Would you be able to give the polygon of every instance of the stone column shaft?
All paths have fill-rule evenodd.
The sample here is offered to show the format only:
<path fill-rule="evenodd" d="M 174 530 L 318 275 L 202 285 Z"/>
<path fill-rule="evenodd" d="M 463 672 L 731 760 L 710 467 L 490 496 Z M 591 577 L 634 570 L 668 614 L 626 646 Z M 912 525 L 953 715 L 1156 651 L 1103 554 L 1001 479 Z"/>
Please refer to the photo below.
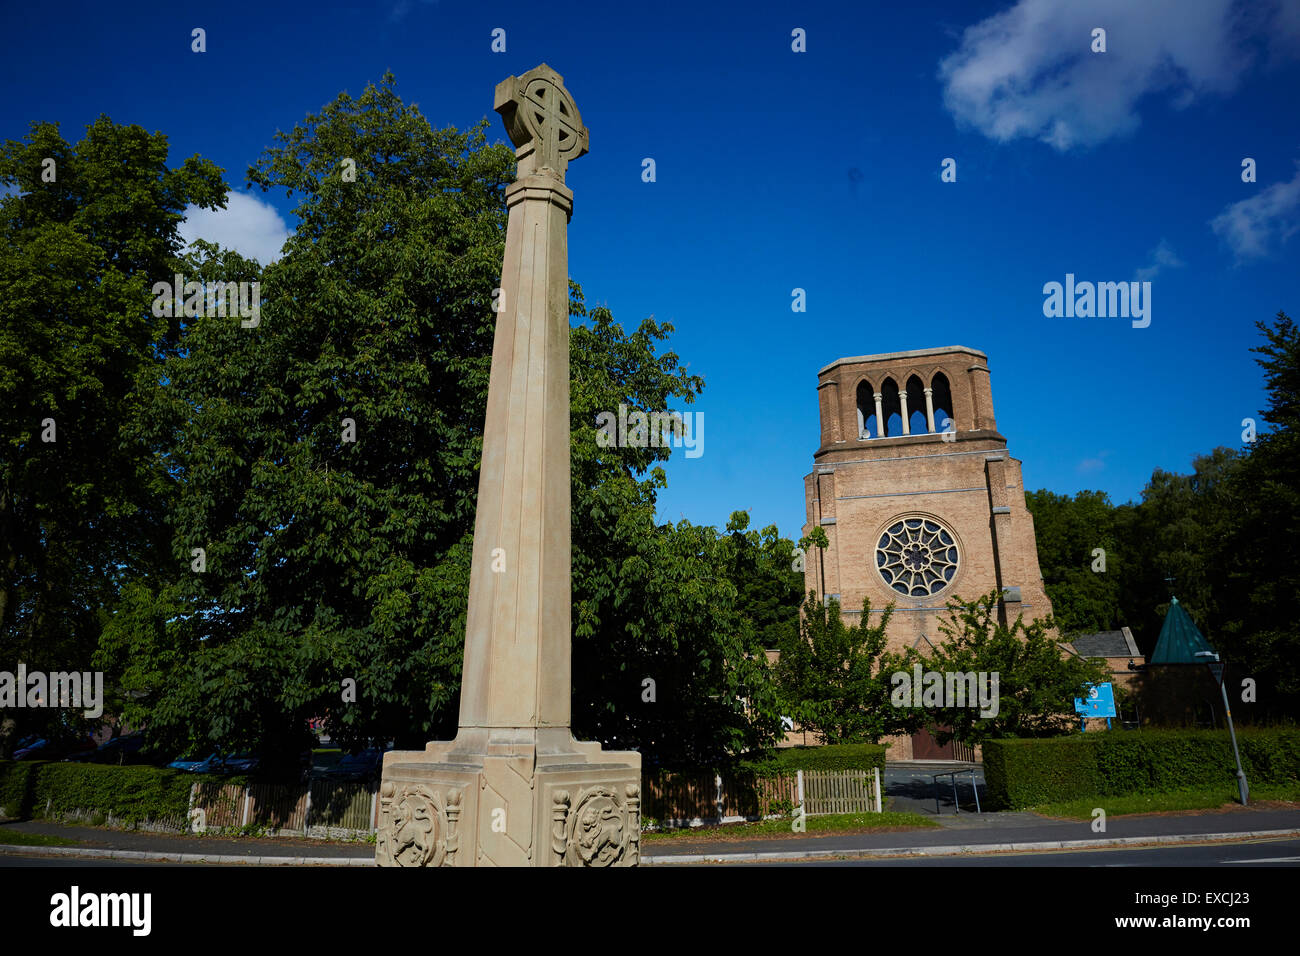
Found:
<path fill-rule="evenodd" d="M 496 87 L 496 107 L 516 148 L 517 180 L 504 192 L 509 212 L 491 368 L 475 524 L 458 733 L 454 741 L 430 741 L 422 752 L 385 752 L 380 786 L 381 816 L 376 839 L 376 863 L 389 866 L 633 866 L 639 862 L 640 755 L 573 739 L 571 731 L 571 513 L 567 227 L 574 197 L 563 181 L 568 162 L 586 153 L 590 136 L 559 75 L 544 63 L 521 77 L 509 77 Z"/>
<path fill-rule="evenodd" d="M 572 192 L 553 178 L 536 175 L 518 181 L 506 190 L 509 213 L 501 289 L 504 308 L 497 317 L 473 548 L 460 718 L 461 727 L 567 727 L 570 721 L 571 587 L 569 356 L 567 225 L 572 208 Z"/>

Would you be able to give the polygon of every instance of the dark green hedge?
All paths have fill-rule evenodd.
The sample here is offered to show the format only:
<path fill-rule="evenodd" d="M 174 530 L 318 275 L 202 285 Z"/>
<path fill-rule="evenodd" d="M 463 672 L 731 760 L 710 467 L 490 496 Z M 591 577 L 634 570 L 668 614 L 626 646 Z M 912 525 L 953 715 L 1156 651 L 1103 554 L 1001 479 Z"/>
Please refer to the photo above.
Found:
<path fill-rule="evenodd" d="M 993 740 L 983 746 L 985 778 L 990 809 L 1015 809 L 1087 796 L 1108 796 L 1166 791 L 1233 783 L 1236 771 L 1230 739 L 1225 731 L 1150 730 L 1140 731 L 1112 731 L 1058 738 Z M 1300 730 L 1243 728 L 1237 733 L 1243 767 L 1250 783 L 1282 784 L 1300 781 Z"/>
<path fill-rule="evenodd" d="M 173 770 L 142 766 L 111 766 L 91 764 L 54 762 L 18 762 L 0 761 L 0 804 L 10 816 L 56 818 L 74 810 L 115 816 L 128 823 L 186 817 L 191 786 L 196 776 Z"/>
<path fill-rule="evenodd" d="M 871 744 L 842 744 L 816 747 L 804 747 L 778 748 L 759 754 L 751 755 L 741 762 L 740 769 L 749 771 L 761 776 L 771 776 L 799 771 L 869 770 L 876 767 L 884 771 L 887 748 L 883 745 Z"/>
<path fill-rule="evenodd" d="M 36 762 L 17 762 L 0 760 L 0 813 L 9 817 L 23 817 L 28 815 L 25 809 L 31 802 L 29 786 L 34 785 L 34 771 L 40 764 Z"/>
<path fill-rule="evenodd" d="M 988 807 L 993 810 L 1017 809 L 1053 800 L 1099 792 L 1101 780 L 1096 761 L 1096 734 L 1062 738 L 988 740 L 983 745 L 983 765 Z"/>

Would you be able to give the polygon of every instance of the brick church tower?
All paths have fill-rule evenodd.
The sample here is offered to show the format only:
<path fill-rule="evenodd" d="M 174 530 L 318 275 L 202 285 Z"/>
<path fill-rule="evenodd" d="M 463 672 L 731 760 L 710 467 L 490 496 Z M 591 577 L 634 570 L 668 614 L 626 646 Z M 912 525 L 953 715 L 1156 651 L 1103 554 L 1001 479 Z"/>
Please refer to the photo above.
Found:
<path fill-rule="evenodd" d="M 824 554 L 812 547 L 806 559 L 806 589 L 839 597 L 847 622 L 856 621 L 868 596 L 873 617 L 892 601 L 897 606 L 888 633 L 890 650 L 942 642 L 937 623 L 947 618 L 945 603 L 956 595 L 969 601 L 992 590 L 1000 591 L 1006 620 L 1042 618 L 1052 613 L 1038 565 L 1033 519 L 1026 508 L 1020 462 L 1007 453 L 1007 440 L 996 428 L 986 354 L 970 348 L 955 346 L 838 359 L 819 371 L 820 442 L 812 473 L 805 477 L 806 534 L 821 525 L 830 543 Z"/>

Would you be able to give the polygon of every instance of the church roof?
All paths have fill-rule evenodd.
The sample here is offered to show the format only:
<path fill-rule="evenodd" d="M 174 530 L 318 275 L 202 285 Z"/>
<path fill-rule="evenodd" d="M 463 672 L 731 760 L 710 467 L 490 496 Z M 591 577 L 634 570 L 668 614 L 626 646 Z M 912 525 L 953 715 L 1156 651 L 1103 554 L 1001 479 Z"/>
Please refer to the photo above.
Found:
<path fill-rule="evenodd" d="M 1197 652 L 1213 650 L 1175 596 L 1165 618 L 1155 650 L 1149 660 L 1149 664 L 1205 664 L 1210 659 L 1196 656 Z"/>
<path fill-rule="evenodd" d="M 1081 656 L 1086 658 L 1137 657 L 1139 653 L 1128 627 L 1121 630 L 1116 630 L 1078 635 L 1072 641 L 1073 649 Z"/>

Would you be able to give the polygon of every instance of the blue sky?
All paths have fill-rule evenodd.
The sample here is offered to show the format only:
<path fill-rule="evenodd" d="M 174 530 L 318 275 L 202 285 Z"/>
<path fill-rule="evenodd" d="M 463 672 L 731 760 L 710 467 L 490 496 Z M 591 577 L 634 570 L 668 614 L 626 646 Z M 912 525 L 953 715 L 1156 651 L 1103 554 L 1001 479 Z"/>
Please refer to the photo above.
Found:
<path fill-rule="evenodd" d="M 626 326 L 650 314 L 677 326 L 670 345 L 708 385 L 692 410 L 705 413 L 704 455 L 674 454 L 660 516 L 721 525 L 735 508 L 796 538 L 803 521 L 802 483 L 818 441 L 816 371 L 841 356 L 960 344 L 989 353 L 996 417 L 1030 489 L 1104 489 L 1116 502 L 1138 497 L 1153 468 L 1188 471 L 1194 454 L 1241 442 L 1242 421 L 1264 406 L 1253 322 L 1300 310 L 1300 122 L 1300 3 L 1269 0 L 1015 0 L 897 4 L 474 4 L 396 0 L 368 5 L 323 2 L 297 8 L 236 2 L 207 5 L 68 3 L 56 17 L 37 5 L 10 6 L 0 22 L 0 137 L 21 138 L 31 120 L 57 121 L 73 141 L 99 112 L 170 136 L 173 163 L 197 152 L 223 166 L 234 192 L 271 138 L 346 90 L 355 95 L 391 67 L 404 100 L 417 102 L 434 125 L 467 126 L 488 115 L 494 138 L 506 139 L 492 105 L 495 83 L 545 61 L 562 74 L 591 132 L 591 153 L 571 164 L 570 270 L 591 303 L 607 304 Z M 1045 318 L 1043 286 L 1068 274 L 1090 281 L 1152 281 L 1151 324 L 1139 330 L 1124 318 Z M 189 229 L 266 260 L 292 225 L 287 197 L 260 191 L 213 218 L 194 217 Z M 207 53 L 190 52 L 193 27 L 206 30 Z M 806 290 L 807 313 L 791 312 L 792 289 Z M 941 161 L 956 159 L 957 182 L 941 182 Z M 1093 28 L 1106 29 L 1106 53 L 1091 52 Z M 1257 161 L 1257 182 L 1242 182 L 1243 158 Z M 493 29 L 506 30 L 506 53 L 491 52 Z M 655 159 L 656 182 L 642 182 L 642 159 Z M 791 50 L 795 28 L 806 31 L 806 53 Z"/>

